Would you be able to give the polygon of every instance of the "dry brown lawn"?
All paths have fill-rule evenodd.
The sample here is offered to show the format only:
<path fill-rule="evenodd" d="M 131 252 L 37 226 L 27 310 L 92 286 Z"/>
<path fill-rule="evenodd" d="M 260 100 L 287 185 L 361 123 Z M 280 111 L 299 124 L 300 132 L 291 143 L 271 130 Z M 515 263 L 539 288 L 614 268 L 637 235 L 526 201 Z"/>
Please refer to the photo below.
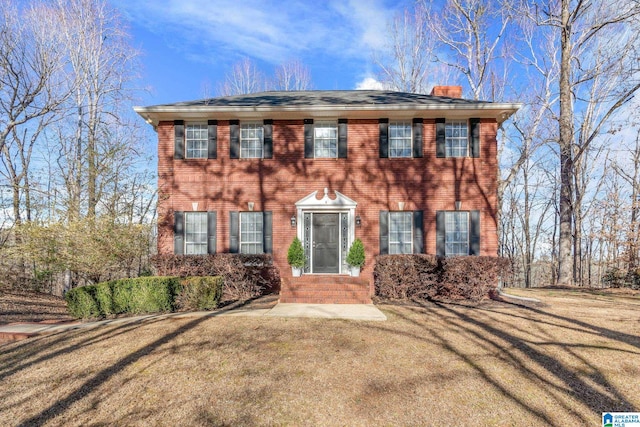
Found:
<path fill-rule="evenodd" d="M 63 298 L 47 294 L 37 292 L 22 290 L 17 290 L 3 287 L 0 283 L 0 325 L 9 323 L 20 322 L 46 322 L 67 321 L 74 320 L 67 312 L 66 303 Z"/>
<path fill-rule="evenodd" d="M 387 322 L 360 322 L 339 320 L 232 317 L 215 317 L 157 320 L 69 332 L 0 345 L 0 425 L 42 425 L 87 426 L 110 425 L 365 425 L 519 425 L 601 425 L 601 411 L 640 411 L 640 298 L 630 296 L 596 295 L 560 290 L 517 291 L 543 300 L 543 304 L 527 307 L 491 301 L 475 306 L 429 303 L 422 306 L 379 305 L 388 317 Z"/>

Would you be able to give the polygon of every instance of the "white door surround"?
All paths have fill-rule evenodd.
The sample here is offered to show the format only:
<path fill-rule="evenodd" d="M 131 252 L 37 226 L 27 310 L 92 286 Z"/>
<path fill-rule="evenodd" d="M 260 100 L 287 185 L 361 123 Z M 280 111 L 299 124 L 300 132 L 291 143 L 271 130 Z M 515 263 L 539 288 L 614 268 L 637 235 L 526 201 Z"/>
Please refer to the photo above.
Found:
<path fill-rule="evenodd" d="M 355 238 L 355 212 L 357 203 L 353 200 L 337 191 L 334 191 L 335 195 L 334 199 L 329 198 L 329 190 L 325 187 L 322 199 L 317 198 L 318 190 L 295 202 L 296 210 L 297 235 L 305 247 L 305 255 L 309 262 L 311 254 L 308 246 L 309 236 L 304 235 L 310 231 L 305 231 L 305 214 L 322 213 L 339 213 L 341 218 L 346 215 L 347 220 L 345 235 L 342 227 L 340 237 L 346 244 L 346 249 L 341 244 L 339 258 L 344 261 L 346 257 L 346 252 Z M 345 274 L 349 272 L 343 261 L 340 266 L 340 274 Z M 305 273 L 313 273 L 311 265 L 305 267 Z"/>

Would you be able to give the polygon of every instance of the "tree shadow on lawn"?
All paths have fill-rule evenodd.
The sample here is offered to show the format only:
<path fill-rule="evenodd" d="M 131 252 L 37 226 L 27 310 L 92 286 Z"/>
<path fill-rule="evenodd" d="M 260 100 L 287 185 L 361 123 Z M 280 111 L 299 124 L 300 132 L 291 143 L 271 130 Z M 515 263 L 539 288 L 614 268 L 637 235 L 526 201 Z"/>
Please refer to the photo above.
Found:
<path fill-rule="evenodd" d="M 579 347 L 639 354 L 632 351 L 607 346 L 577 345 L 567 344 L 556 340 L 543 343 L 543 345 L 557 346 L 586 365 L 589 369 L 588 379 L 609 392 L 606 394 L 595 388 L 583 379 L 570 367 L 564 365 L 562 361 L 534 348 L 538 343 L 508 332 L 504 321 L 484 321 L 464 313 L 465 310 L 492 311 L 486 309 L 448 303 L 433 302 L 421 304 L 417 307 L 406 307 L 425 316 L 423 321 L 415 319 L 394 309 L 394 314 L 405 321 L 426 331 L 423 336 L 407 331 L 398 331 L 386 325 L 369 325 L 369 327 L 405 335 L 409 338 L 429 342 L 435 340 L 442 349 L 458 357 L 479 374 L 481 378 L 493 387 L 506 398 L 522 408 L 541 422 L 550 425 L 557 423 L 545 410 L 542 402 L 537 407 L 522 396 L 516 395 L 511 388 L 514 384 L 508 384 L 493 377 L 491 372 L 480 363 L 476 354 L 466 353 L 458 344 L 439 332 L 429 320 L 438 316 L 462 338 L 473 339 L 473 344 L 490 354 L 500 355 L 495 357 L 513 366 L 525 377 L 541 383 L 546 393 L 554 398 L 554 393 L 569 396 L 581 402 L 599 417 L 602 411 L 633 411 L 638 410 L 599 370 L 596 366 L 575 352 L 572 348 Z M 629 345 L 637 346 L 637 337 L 580 321 L 529 307 L 522 307 L 533 311 L 544 319 L 545 316 L 578 325 L 585 329 L 569 328 L 574 331 L 585 333 L 593 332 Z M 567 401 L 556 396 L 554 400 L 570 414 L 581 421 L 584 425 L 591 424 L 594 418 L 583 415 Z M 518 317 L 533 322 L 541 320 L 501 311 L 495 314 Z M 559 328 L 568 328 L 548 320 L 546 324 Z M 552 375 L 551 379 L 533 369 Z M 527 366 L 527 362 L 532 362 L 534 367 Z M 375 390 L 365 390 L 366 394 Z M 504 329 L 496 325 L 505 325 Z M 519 331 L 530 334 L 531 331 Z M 449 314 L 444 318 L 443 313 Z"/>
<path fill-rule="evenodd" d="M 19 344 L 12 347 L 4 353 L 1 351 L 3 363 L 0 369 L 0 380 L 5 378 L 31 366 L 59 356 L 71 353 L 83 347 L 130 332 L 144 325 L 148 325 L 163 320 L 162 318 L 144 318 L 112 327 L 108 323 L 88 329 L 80 329 L 55 333 L 28 339 Z M 103 327 L 108 327 L 106 331 L 91 335 L 75 343 L 75 338 L 82 335 L 86 332 L 95 330 Z M 74 341 L 73 345 L 64 346 L 64 342 Z M 62 345 L 57 351 L 50 352 L 50 348 L 57 348 Z"/>
<path fill-rule="evenodd" d="M 111 378 L 126 368 L 182 334 L 194 328 L 203 322 L 228 310 L 224 309 L 215 311 L 194 319 L 169 333 L 123 358 L 94 375 L 65 397 L 58 399 L 54 404 L 28 419 L 21 422 L 18 426 L 36 426 L 43 425 L 55 417 L 64 413 L 76 402 L 88 397 L 96 389 Z M 70 353 L 82 347 L 125 334 L 139 327 L 148 325 L 167 319 L 166 315 L 156 318 L 145 318 L 118 326 L 103 333 L 95 334 L 77 343 L 60 349 L 24 363 L 24 353 L 19 350 L 34 344 L 33 340 L 11 349 L 10 352 L 15 354 L 9 358 L 14 364 L 9 364 L 7 369 L 0 371 L 0 379 L 4 378 L 30 366 L 64 354 Z M 29 357 L 37 355 L 41 352 L 46 351 L 46 347 L 52 347 L 85 333 L 95 329 L 81 330 L 70 336 L 68 332 L 61 332 L 53 342 L 42 337 L 42 342 L 29 349 L 28 353 Z"/>

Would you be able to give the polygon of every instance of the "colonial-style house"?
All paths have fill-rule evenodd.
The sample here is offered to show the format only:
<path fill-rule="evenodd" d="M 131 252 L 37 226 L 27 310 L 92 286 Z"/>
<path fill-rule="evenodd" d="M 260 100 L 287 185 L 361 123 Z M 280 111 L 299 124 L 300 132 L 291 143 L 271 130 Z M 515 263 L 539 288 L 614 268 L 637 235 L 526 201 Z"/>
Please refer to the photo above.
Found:
<path fill-rule="evenodd" d="M 281 302 L 369 302 L 373 290 L 372 273 L 377 254 L 427 253 L 445 256 L 464 255 L 497 255 L 497 194 L 498 172 L 496 135 L 499 125 L 516 111 L 520 104 L 498 103 L 462 99 L 460 86 L 436 86 L 431 95 L 371 90 L 341 91 L 266 92 L 134 108 L 158 133 L 159 204 L 158 209 L 158 252 L 184 255 L 220 253 L 270 253 L 283 278 Z M 359 279 L 349 279 L 345 256 L 355 237 L 363 240 L 367 262 Z M 293 279 L 287 261 L 287 249 L 296 235 L 303 242 L 306 260 L 302 278 Z"/>

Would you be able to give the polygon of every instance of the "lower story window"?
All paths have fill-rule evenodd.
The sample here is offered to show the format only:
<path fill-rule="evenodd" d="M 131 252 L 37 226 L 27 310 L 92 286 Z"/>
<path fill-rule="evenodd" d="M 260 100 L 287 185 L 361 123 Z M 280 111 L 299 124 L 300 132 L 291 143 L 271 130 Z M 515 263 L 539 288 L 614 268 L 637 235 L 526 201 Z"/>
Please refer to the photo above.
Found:
<path fill-rule="evenodd" d="M 185 215 L 185 254 L 192 255 L 207 254 L 207 212 L 187 212 Z"/>
<path fill-rule="evenodd" d="M 389 212 L 389 254 L 410 254 L 413 252 L 412 243 L 413 239 L 412 237 L 413 217 L 412 212 Z"/>
<path fill-rule="evenodd" d="M 445 256 L 452 256 L 469 255 L 469 212 L 445 212 Z"/>
<path fill-rule="evenodd" d="M 253 254 L 259 254 L 264 252 L 263 247 L 263 212 L 240 212 L 240 253 Z"/>

